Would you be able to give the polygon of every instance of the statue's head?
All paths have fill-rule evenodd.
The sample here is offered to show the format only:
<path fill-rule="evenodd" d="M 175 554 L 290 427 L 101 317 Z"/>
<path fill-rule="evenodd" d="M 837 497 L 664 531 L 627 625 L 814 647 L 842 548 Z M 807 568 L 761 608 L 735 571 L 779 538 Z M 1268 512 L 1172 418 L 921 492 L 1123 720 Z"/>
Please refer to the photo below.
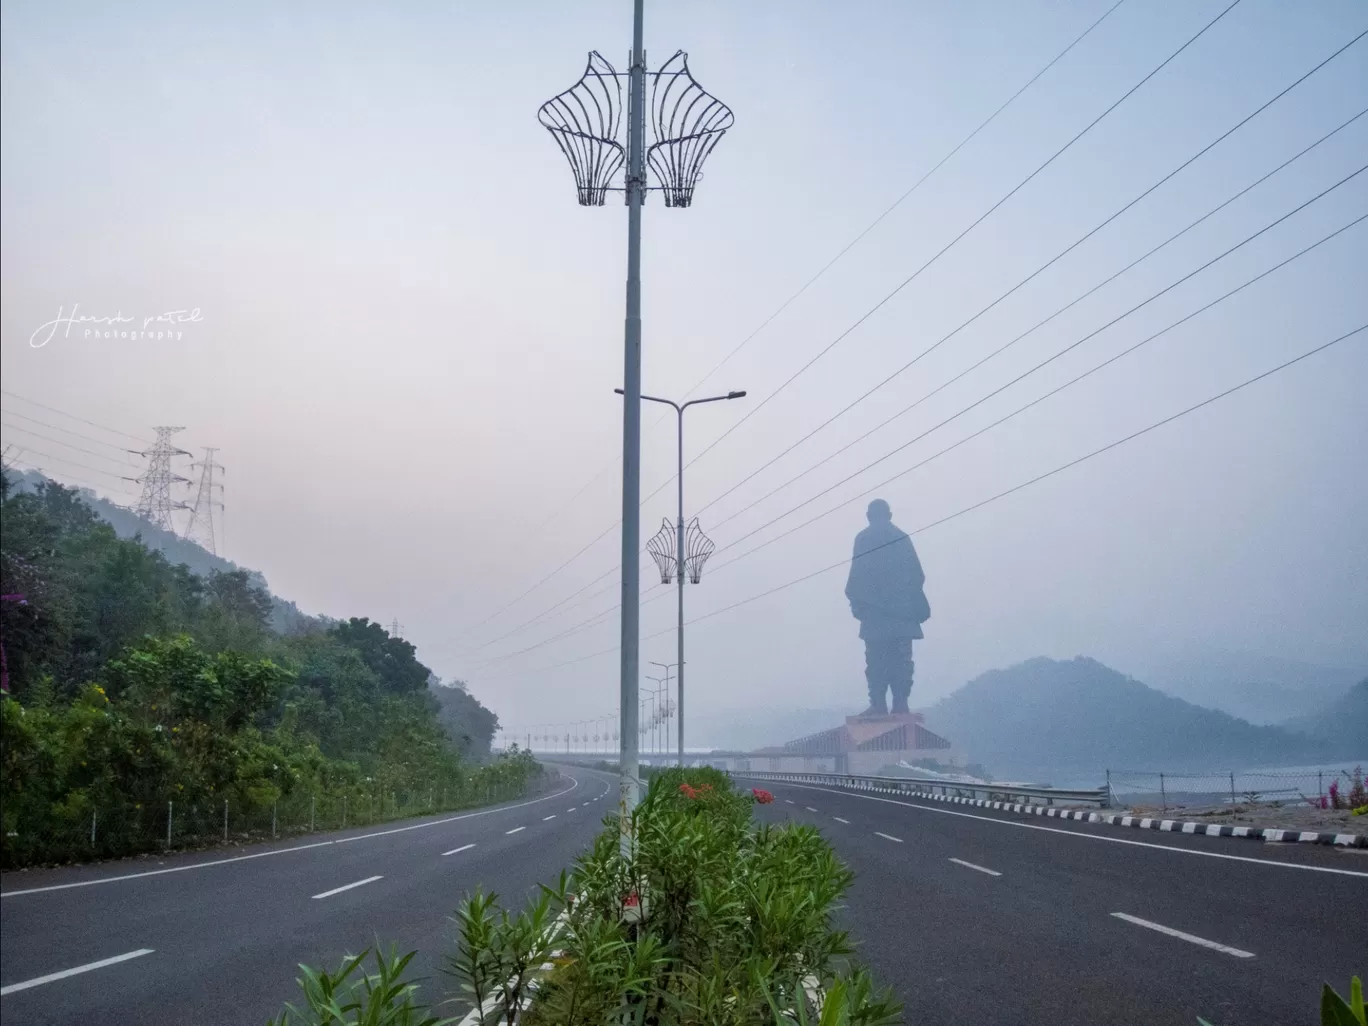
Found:
<path fill-rule="evenodd" d="M 891 510 L 889 505 L 884 499 L 875 499 L 869 505 L 867 509 L 867 519 L 871 524 L 882 523 L 887 523 L 891 521 Z"/>

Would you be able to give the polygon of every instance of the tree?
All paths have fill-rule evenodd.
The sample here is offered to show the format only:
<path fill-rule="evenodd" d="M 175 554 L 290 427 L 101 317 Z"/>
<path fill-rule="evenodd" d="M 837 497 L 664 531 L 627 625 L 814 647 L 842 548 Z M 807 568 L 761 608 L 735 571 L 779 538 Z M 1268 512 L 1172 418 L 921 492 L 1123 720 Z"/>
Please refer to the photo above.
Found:
<path fill-rule="evenodd" d="M 344 644 L 356 650 L 370 669 L 376 673 L 385 689 L 398 694 L 421 692 L 426 686 L 431 671 L 417 660 L 415 647 L 404 639 L 392 636 L 380 625 L 367 619 L 354 617 L 333 627 L 330 633 Z"/>

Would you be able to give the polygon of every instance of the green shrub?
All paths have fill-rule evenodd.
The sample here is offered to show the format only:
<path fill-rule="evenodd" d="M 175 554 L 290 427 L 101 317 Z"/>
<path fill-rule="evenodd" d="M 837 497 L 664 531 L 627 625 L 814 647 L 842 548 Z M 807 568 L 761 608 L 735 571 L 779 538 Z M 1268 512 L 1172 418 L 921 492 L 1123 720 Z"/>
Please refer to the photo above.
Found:
<path fill-rule="evenodd" d="M 377 946 L 374 956 L 376 967 L 374 973 L 358 972 L 370 951 L 366 951 L 345 961 L 335 974 L 300 965 L 302 976 L 297 980 L 305 996 L 305 1009 L 288 1004 L 279 1017 L 268 1021 L 268 1026 L 447 1026 L 457 1021 L 451 1018 L 439 1019 L 431 1015 L 427 1007 L 416 1003 L 417 984 L 404 979 L 404 973 L 415 953 L 398 956 L 393 947 L 386 956 Z"/>
<path fill-rule="evenodd" d="M 636 814 L 632 858 L 623 859 L 615 816 L 568 877 L 544 893 L 521 920 L 519 960 L 489 954 L 509 947 L 490 927 L 488 900 L 476 896 L 463 909 L 460 952 L 451 962 L 472 1000 L 482 996 L 491 1021 L 507 1021 L 511 993 L 492 993 L 489 982 L 556 947 L 560 952 L 554 968 L 538 986 L 523 1021 L 528 1026 L 593 1026 L 611 1020 L 674 1026 L 748 1026 L 792 1021 L 865 1026 L 896 1021 L 900 1010 L 886 994 L 875 994 L 867 975 L 850 969 L 848 936 L 831 925 L 834 908 L 853 878 L 818 832 L 807 825 L 755 826 L 751 821 L 752 795 L 736 792 L 725 774 L 713 769 L 670 769 L 656 773 Z M 533 943 L 535 920 L 560 907 L 558 935 Z M 821 991 L 828 995 L 819 1011 L 809 995 Z M 509 932 L 505 916 L 498 928 Z M 518 1000 L 529 992 L 523 982 Z"/>

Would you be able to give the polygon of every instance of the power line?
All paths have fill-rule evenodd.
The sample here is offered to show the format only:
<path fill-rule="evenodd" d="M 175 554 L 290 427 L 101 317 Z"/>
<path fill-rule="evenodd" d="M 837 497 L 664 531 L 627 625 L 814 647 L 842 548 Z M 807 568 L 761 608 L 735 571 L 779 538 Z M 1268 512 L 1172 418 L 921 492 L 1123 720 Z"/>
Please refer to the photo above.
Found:
<path fill-rule="evenodd" d="M 1366 213 L 1215 299 L 1040 396 L 902 471 L 828 510 L 718 565 L 713 573 L 817 521 L 880 489 L 1024 412 L 1128 355 L 1245 289 L 1368 218 Z M 720 551 L 731 548 L 831 490 L 827 489 L 724 546 Z M 959 416 L 958 413 L 899 447 L 904 448 Z M 990 398 L 1044 364 L 1040 364 L 986 397 Z M 881 461 L 877 460 L 837 484 L 844 483 Z"/>
<path fill-rule="evenodd" d="M 67 448 L 105 460 L 111 463 L 128 466 L 127 460 L 121 461 L 105 454 L 98 452 L 37 432 L 25 427 L 5 421 L 1 423 L 13 430 L 23 432 L 28 435 L 63 446 Z"/>
<path fill-rule="evenodd" d="M 968 234 L 998 209 L 1185 50 L 1242 1 L 1234 0 L 1229 5 L 1068 141 L 882 299 L 804 364 L 777 388 L 769 393 L 696 456 L 685 466 L 691 466 L 704 456 L 765 407 L 799 377 L 885 305 Z"/>
<path fill-rule="evenodd" d="M 127 481 L 131 479 L 97 468 L 92 467 L 62 458 L 53 456 L 47 453 L 25 447 L 24 451 L 58 463 L 63 465 L 75 467 L 79 469 L 106 476 L 122 481 Z"/>
<path fill-rule="evenodd" d="M 48 423 L 11 409 L 2 411 L 8 414 L 53 430 L 56 430 L 93 443 L 105 446 L 118 452 L 126 455 L 128 451 L 125 445 L 110 443 L 100 439 L 77 432 L 71 429 Z"/>
<path fill-rule="evenodd" d="M 0 393 L 7 395 L 40 408 L 50 411 L 91 426 L 147 444 L 151 444 L 151 440 L 112 428 L 75 415 L 30 399 L 8 390 L 0 389 Z"/>
<path fill-rule="evenodd" d="M 721 563 L 714 569 L 715 573 L 794 533 L 839 511 L 855 501 L 880 489 L 989 431 L 1121 359 L 1284 267 L 1368 218 L 1365 214 L 1334 231 L 1181 318 L 1031 401 L 930 456 L 827 510 Z M 719 553 L 730 549 L 854 478 L 1012 385 L 1085 341 L 1089 335 L 1020 375 L 986 396 L 845 478 L 750 531 L 719 549 Z M 589 627 L 618 607 L 614 606 L 552 637 L 516 652 L 496 657 L 482 665 L 489 665 L 519 655 Z"/>
<path fill-rule="evenodd" d="M 80 486 L 96 490 L 102 490 L 106 492 L 120 491 L 126 494 L 132 494 L 126 489 L 114 489 L 106 485 L 98 485 L 66 473 L 60 472 L 64 478 Z M 22 469 L 26 468 L 47 476 L 54 473 L 21 457 L 8 458 L 4 461 L 9 465 L 17 465 Z M 48 478 L 56 483 L 63 484 L 54 478 Z"/>
<path fill-rule="evenodd" d="M 915 182 L 773 312 L 685 394 L 690 394 L 702 386 L 766 327 L 822 277 L 853 248 L 963 148 L 1010 106 L 1038 80 L 1073 49 L 1116 10 L 1125 0 L 1119 0 L 1114 4 L 1034 75 Z"/>
<path fill-rule="evenodd" d="M 1234 0 L 1229 5 L 1053 154 L 900 284 L 785 381 L 689 461 L 685 468 L 690 467 L 756 414 L 822 357 L 892 299 L 950 249 L 1085 135 L 1239 4 L 1242 0 Z M 642 499 L 643 505 L 670 485 L 671 477 Z M 597 538 L 596 542 L 618 525 L 618 521 Z"/>
<path fill-rule="evenodd" d="M 785 300 L 718 363 L 687 391 L 691 393 L 698 389 L 802 295 L 965 146 L 975 138 L 1043 76 L 1108 18 L 1125 0 L 1118 0 L 1056 55 L 907 189 L 799 288 Z M 493 620 L 543 585 L 618 526 L 618 520 L 573 556 L 512 600 L 472 627 L 476 629 Z M 620 462 L 619 456 L 608 463 L 558 509 L 572 504 L 606 473 Z M 657 427 L 670 416 L 664 414 L 652 427 Z M 554 519 L 557 514 L 553 514 L 544 524 Z"/>
<path fill-rule="evenodd" d="M 1206 399 L 1110 443 L 962 509 L 917 528 L 914 533 L 921 533 L 953 520 L 1054 476 L 1212 404 L 1294 365 L 1368 329 L 1365 324 Z M 688 623 L 694 623 L 719 615 L 820 575 L 848 565 L 849 559 L 844 559 L 758 594 L 698 617 Z M 875 547 L 871 552 L 883 547 L 889 542 Z M 673 627 L 659 633 L 669 633 Z M 645 641 L 658 635 L 650 635 Z"/>
<path fill-rule="evenodd" d="M 725 518 L 715 526 L 720 527 L 812 472 L 906 414 L 930 398 L 996 357 L 1006 350 L 1070 309 L 1130 270 L 1149 257 L 1191 230 L 1282 169 L 1366 113 L 1368 109 L 1365 109 L 1299 153 L 1220 204 L 1163 241 L 1110 276 L 1092 287 L 1009 341 L 921 397 L 912 403 L 837 449 L 755 500 Z M 875 391 L 895 378 L 913 364 L 920 356 L 886 378 L 854 403 L 848 406 L 805 437 L 809 438 L 827 424 L 831 422 Z M 705 505 L 702 509 L 707 509 L 750 479 L 765 467 L 762 467 Z M 1254 235 L 1246 239 L 1234 248 L 1238 248 L 1303 208 L 1298 208 Z M 1209 263 L 1169 286 L 1169 290 L 1211 265 Z M 1148 298 L 1142 306 L 1164 294 L 1160 292 Z M 1214 259 L 1219 260 L 1233 252 L 1232 248 Z M 1124 317 L 1139 309 L 1138 305 L 1120 316 Z M 1313 202 L 1325 194 L 1323 193 L 1307 202 Z M 781 456 L 790 451 L 795 446 L 790 446 Z M 1330 188 L 1337 188 L 1342 182 Z M 1103 330 L 1108 324 L 1097 330 Z M 941 341 L 950 336 L 946 335 Z M 1354 174 L 1361 173 L 1362 169 Z"/>
<path fill-rule="evenodd" d="M 907 371 L 925 357 L 965 329 L 1165 184 L 1267 109 L 1368 34 L 1366 30 L 1331 54 L 1136 196 L 1124 205 L 945 335 L 898 369 L 784 449 L 699 510 L 703 512 L 830 425 Z"/>
<path fill-rule="evenodd" d="M 1363 167 L 1257 231 L 1199 267 L 1178 279 L 1138 304 L 959 411 L 911 439 L 903 444 L 781 514 L 723 546 L 718 550 L 719 553 L 731 548 L 769 526 L 813 502 L 992 398 L 1017 382 L 1069 352 L 1218 262 L 1368 169 L 1368 166 Z M 1153 253 L 1203 221 L 1258 184 L 1349 124 L 1368 111 L 1363 111 L 1261 178 L 1236 194 L 1222 204 L 1190 224 L 1164 242 L 1038 323 L 1027 331 L 1019 335 L 953 378 L 939 386 L 879 425 L 726 518 L 720 524 L 725 524 L 748 511 L 813 470 L 851 447 L 909 411 L 933 395 L 1003 351 L 1128 270 Z M 1351 227 L 1359 221 L 1354 221 L 1307 247 L 1271 268 L 1248 280 L 1237 288 L 1221 296 L 1140 343 L 1142 345 L 1224 300 L 1303 255 L 1318 246 Z M 612 568 L 555 605 L 501 636 L 486 643 L 474 651 L 477 651 L 515 634 L 543 617 L 549 615 L 572 598 L 591 587 L 596 583 L 614 572 Z M 567 608 L 582 604 L 596 596 L 612 589 L 613 584 L 594 592 Z M 620 606 L 618 604 L 590 618 L 590 621 L 598 619 Z M 718 570 L 736 561 L 735 559 L 725 561 L 716 568 Z M 797 527 L 771 540 L 772 542 L 797 530 Z M 573 632 L 573 629 L 567 632 L 563 632 L 549 641 Z M 1138 345 L 1127 350 L 1121 355 L 1125 355 L 1139 347 Z M 1107 364 L 1100 365 L 1087 373 L 1089 374 Z M 521 651 L 527 651 L 540 645 L 530 646 L 530 648 Z M 496 657 L 495 662 L 507 657 Z M 804 526 L 812 521 L 807 521 L 798 527 Z M 747 551 L 755 551 L 762 546 Z M 1001 421 L 989 426 L 992 427 Z M 644 601 L 649 602 L 651 598 Z"/>
<path fill-rule="evenodd" d="M 913 533 L 923 533 L 1057 475 L 1234 394 L 1326 350 L 1339 343 L 1368 330 L 1368 323 L 1352 330 L 1208 398 L 1054 468 L 918 528 Z M 687 624 L 694 624 L 723 614 L 824 574 L 848 566 L 849 560 L 843 559 L 771 588 L 690 620 Z M 519 677 L 548 672 L 617 651 L 615 646 L 554 664 L 527 671 L 502 675 L 502 677 Z M 673 632 L 676 627 L 672 626 L 643 638 L 647 641 Z"/>

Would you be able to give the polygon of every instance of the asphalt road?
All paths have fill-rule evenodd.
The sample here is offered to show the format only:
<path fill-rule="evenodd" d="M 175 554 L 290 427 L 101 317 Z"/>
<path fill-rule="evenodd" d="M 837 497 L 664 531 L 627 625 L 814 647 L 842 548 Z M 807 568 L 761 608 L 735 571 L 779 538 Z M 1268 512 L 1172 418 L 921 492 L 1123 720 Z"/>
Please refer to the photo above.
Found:
<path fill-rule="evenodd" d="M 297 963 L 335 968 L 342 958 L 381 941 L 421 952 L 412 967 L 428 980 L 422 995 L 433 1002 L 456 990 L 456 983 L 440 973 L 443 955 L 454 950 L 455 928 L 450 918 L 462 898 L 477 887 L 503 895 L 506 905 L 520 906 L 538 882 L 550 882 L 587 847 L 616 796 L 615 779 L 598 771 L 565 767 L 565 777 L 544 796 L 483 810 L 321 835 L 254 848 L 4 875 L 0 882 L 0 1017 L 7 1026 L 85 1023 L 138 1026 L 263 1023 L 288 1001 L 299 1002 Z M 125 959 L 68 975 L 61 974 L 121 956 Z"/>
<path fill-rule="evenodd" d="M 760 808 L 763 819 L 804 821 L 818 826 L 857 875 L 842 916 L 863 963 L 904 1002 L 908 1024 L 1029 1024 L 1033 1026 L 1195 1026 L 1199 1014 L 1217 1026 L 1287 1025 L 1319 1022 L 1319 993 L 1324 980 L 1346 995 L 1352 974 L 1368 977 L 1368 854 L 1326 847 L 1154 833 L 969 809 L 961 812 L 938 803 L 741 779 L 774 792 L 775 804 Z"/>

